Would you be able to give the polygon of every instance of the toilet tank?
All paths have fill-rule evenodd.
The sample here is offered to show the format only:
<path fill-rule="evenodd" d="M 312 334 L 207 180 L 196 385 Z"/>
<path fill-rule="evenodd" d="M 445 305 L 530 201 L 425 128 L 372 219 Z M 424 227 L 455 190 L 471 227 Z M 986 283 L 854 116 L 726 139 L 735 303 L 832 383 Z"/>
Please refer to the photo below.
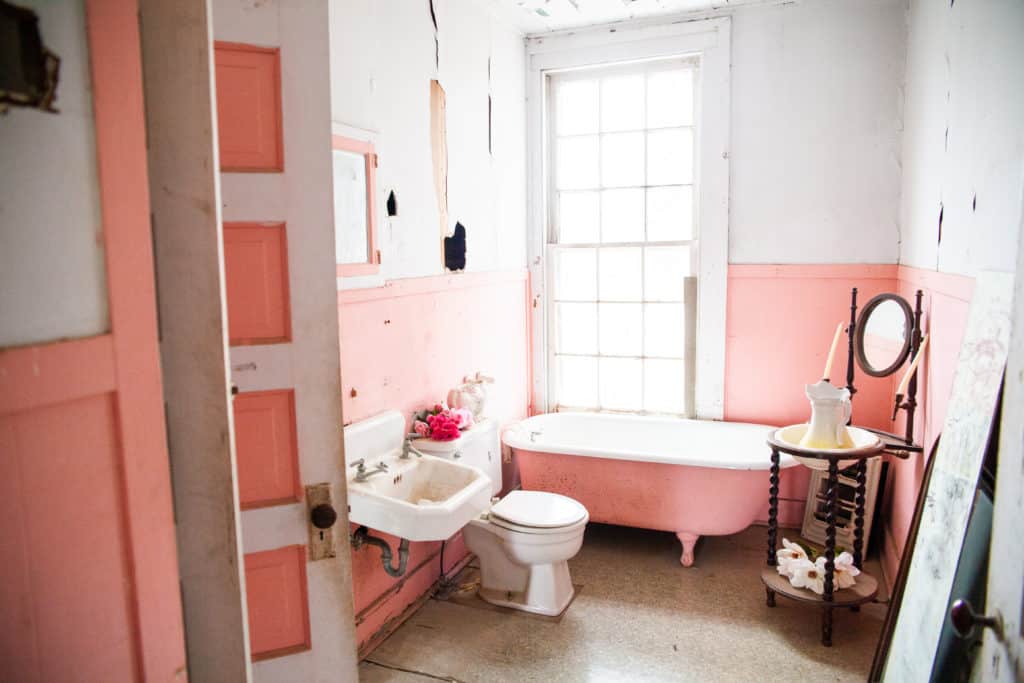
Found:
<path fill-rule="evenodd" d="M 471 428 L 462 432 L 458 439 L 446 442 L 420 438 L 412 442 L 413 447 L 426 454 L 448 459 L 454 459 L 459 462 L 473 466 L 481 470 L 492 480 L 492 495 L 498 495 L 502 487 L 502 475 L 501 452 L 497 423 L 488 419 L 477 423 Z"/>

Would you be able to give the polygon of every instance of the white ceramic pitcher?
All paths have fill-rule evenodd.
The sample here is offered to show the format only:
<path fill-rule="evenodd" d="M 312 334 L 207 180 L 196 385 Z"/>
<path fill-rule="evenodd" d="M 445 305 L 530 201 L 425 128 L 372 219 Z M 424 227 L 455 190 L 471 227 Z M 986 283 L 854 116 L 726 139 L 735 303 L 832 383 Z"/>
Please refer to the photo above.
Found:
<path fill-rule="evenodd" d="M 811 404 L 811 420 L 808 428 L 800 443 L 800 447 L 820 449 L 852 448 L 854 444 L 846 428 L 852 414 L 850 391 L 845 388 L 840 389 L 823 380 L 815 384 L 805 385 L 805 393 Z"/>

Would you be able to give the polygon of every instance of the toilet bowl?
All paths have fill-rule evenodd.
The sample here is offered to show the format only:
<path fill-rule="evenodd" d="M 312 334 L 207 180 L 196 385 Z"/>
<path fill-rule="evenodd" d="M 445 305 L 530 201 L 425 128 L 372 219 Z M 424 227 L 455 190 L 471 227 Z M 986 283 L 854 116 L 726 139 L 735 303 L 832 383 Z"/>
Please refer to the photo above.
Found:
<path fill-rule="evenodd" d="M 494 499 L 490 508 L 462 529 L 466 547 L 479 558 L 481 578 L 479 597 L 492 604 L 549 616 L 560 615 L 572 600 L 574 592 L 567 563 L 580 549 L 589 515 L 585 507 L 574 499 L 558 494 L 536 491 L 513 491 L 500 499 Z M 502 489 L 501 447 L 496 425 L 485 419 L 453 441 L 443 442 L 421 439 L 414 442 L 416 449 L 438 457 L 449 458 L 478 468 L 492 479 L 492 492 L 497 495 Z"/>
<path fill-rule="evenodd" d="M 480 597 L 492 604 L 550 616 L 560 615 L 573 599 L 574 591 L 567 563 L 580 549 L 589 515 L 583 505 L 572 499 L 558 494 L 533 491 L 513 491 L 496 503 L 481 518 L 473 520 L 463 530 L 466 546 L 479 558 L 481 578 Z"/>

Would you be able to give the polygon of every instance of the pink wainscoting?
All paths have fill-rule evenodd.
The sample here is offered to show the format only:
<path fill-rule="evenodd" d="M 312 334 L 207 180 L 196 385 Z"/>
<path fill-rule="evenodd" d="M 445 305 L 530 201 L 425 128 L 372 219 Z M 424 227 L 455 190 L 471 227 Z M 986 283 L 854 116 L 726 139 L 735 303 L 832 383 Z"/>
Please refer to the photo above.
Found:
<path fill-rule="evenodd" d="M 810 413 L 803 385 L 820 379 L 837 323 L 849 321 L 850 289 L 857 286 L 859 306 L 878 293 L 896 291 L 897 265 L 865 264 L 805 265 L 729 265 L 727 304 L 727 334 L 725 390 L 725 420 L 784 425 L 805 422 Z M 891 424 L 885 411 L 892 401 L 893 379 L 874 379 L 858 372 L 855 381 L 854 415 L 856 424 L 888 429 Z M 804 467 L 783 471 L 780 487 L 780 522 L 797 526 L 801 523 L 810 475 Z M 848 345 L 843 337 L 832 368 L 832 382 L 845 386 Z M 761 518 L 767 519 L 767 503 Z"/>
<path fill-rule="evenodd" d="M 733 265 L 729 266 L 725 398 L 725 419 L 780 424 L 806 421 L 808 410 L 801 383 L 815 380 L 823 368 L 831 334 L 839 320 L 848 321 L 850 287 L 858 286 L 860 306 L 880 292 L 898 292 L 913 305 L 916 290 L 923 290 L 923 328 L 932 338 L 919 374 L 918 410 L 915 433 L 928 450 L 942 428 L 974 282 L 973 278 L 895 265 Z M 884 499 L 885 530 L 883 568 L 889 581 L 896 577 L 926 460 L 920 457 L 905 461 L 893 459 Z M 860 372 L 856 373 L 855 423 L 902 432 L 904 423 L 889 420 L 895 384 L 903 374 L 877 380 Z M 780 515 L 784 523 L 800 524 L 807 488 L 807 471 L 796 469 L 782 473 Z M 845 347 L 833 366 L 832 379 L 839 385 L 845 384 L 846 358 Z"/>
<path fill-rule="evenodd" d="M 463 376 L 481 370 L 495 378 L 489 414 L 503 423 L 525 418 L 528 408 L 529 380 L 527 303 L 528 291 L 526 271 L 454 274 L 392 281 L 379 288 L 339 291 L 338 296 L 344 419 L 349 424 L 390 408 L 409 414 L 444 399 L 449 389 L 461 382 Z M 440 577 L 440 543 L 412 543 L 408 571 L 401 579 L 391 579 L 382 569 L 379 552 L 370 546 L 353 553 L 353 576 L 358 637 L 362 656 L 378 642 L 381 635 L 396 627 L 407 608 L 421 598 Z M 444 565 L 449 571 L 467 555 L 460 536 L 445 544 Z M 506 464 L 505 487 L 513 481 L 514 471 Z"/>
<path fill-rule="evenodd" d="M 888 264 L 838 265 L 733 265 L 729 267 L 725 396 L 725 419 L 783 425 L 807 420 L 808 409 L 801 385 L 819 379 L 836 323 L 848 321 L 850 288 L 858 287 L 860 306 L 879 293 L 897 291 L 911 301 L 916 288 L 924 289 L 925 329 L 934 335 L 922 371 L 918 432 L 929 445 L 941 428 L 973 284 L 973 279 Z M 354 422 L 391 407 L 410 413 L 441 398 L 463 375 L 481 369 L 498 377 L 492 414 L 506 422 L 527 415 L 529 399 L 528 284 L 525 272 L 451 275 L 394 281 L 381 288 L 338 292 L 345 421 Z M 359 648 L 363 655 L 400 622 L 404 612 L 427 593 L 440 575 L 440 543 L 416 543 L 412 545 L 407 576 L 395 581 L 382 571 L 378 554 L 363 550 L 352 554 Z M 924 464 L 920 459 L 895 462 L 885 500 L 887 521 L 883 563 L 887 577 L 895 577 Z M 893 430 L 889 415 L 896 378 L 877 379 L 856 373 L 855 419 L 858 424 Z M 783 473 L 780 516 L 785 524 L 800 525 L 808 482 L 808 471 L 796 467 Z M 444 560 L 448 572 L 466 557 L 460 535 L 446 544 Z M 845 341 L 834 363 L 832 381 L 844 385 L 847 359 Z M 516 473 L 506 466 L 506 488 Z"/>
<path fill-rule="evenodd" d="M 918 410 L 915 421 L 915 433 L 927 452 L 942 429 L 974 284 L 974 278 L 902 266 L 898 270 L 898 292 L 912 303 L 916 290 L 923 290 L 923 328 L 931 337 L 919 375 Z M 885 499 L 886 539 L 883 568 L 888 579 L 895 579 L 904 548 L 926 462 L 923 456 L 905 461 L 893 460 Z M 902 431 L 904 423 L 899 421 L 896 430 Z"/>

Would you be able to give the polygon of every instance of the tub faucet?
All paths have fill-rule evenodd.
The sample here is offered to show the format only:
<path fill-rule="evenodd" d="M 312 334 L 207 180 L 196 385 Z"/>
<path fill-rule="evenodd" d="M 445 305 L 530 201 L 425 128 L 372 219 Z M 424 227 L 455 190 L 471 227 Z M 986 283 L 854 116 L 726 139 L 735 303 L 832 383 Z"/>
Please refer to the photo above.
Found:
<path fill-rule="evenodd" d="M 350 464 L 350 466 L 356 467 L 357 469 L 354 481 L 360 483 L 377 474 L 388 472 L 388 467 L 386 463 L 382 462 L 378 462 L 373 470 L 367 470 L 363 459 L 362 458 Z"/>
<path fill-rule="evenodd" d="M 542 431 L 532 431 L 532 429 L 529 433 L 531 442 L 535 442 L 537 436 L 540 436 L 542 433 Z"/>

